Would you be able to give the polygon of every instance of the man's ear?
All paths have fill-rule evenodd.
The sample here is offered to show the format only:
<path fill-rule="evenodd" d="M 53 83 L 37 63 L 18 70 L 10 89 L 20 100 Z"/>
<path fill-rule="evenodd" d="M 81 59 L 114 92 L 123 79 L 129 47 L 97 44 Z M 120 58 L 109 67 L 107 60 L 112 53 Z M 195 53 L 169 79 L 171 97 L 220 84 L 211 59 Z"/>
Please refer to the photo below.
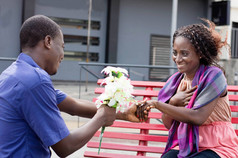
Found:
<path fill-rule="evenodd" d="M 44 42 L 44 46 L 48 49 L 50 49 L 51 48 L 52 40 L 51 36 L 47 35 L 48 36 L 45 36 Z"/>

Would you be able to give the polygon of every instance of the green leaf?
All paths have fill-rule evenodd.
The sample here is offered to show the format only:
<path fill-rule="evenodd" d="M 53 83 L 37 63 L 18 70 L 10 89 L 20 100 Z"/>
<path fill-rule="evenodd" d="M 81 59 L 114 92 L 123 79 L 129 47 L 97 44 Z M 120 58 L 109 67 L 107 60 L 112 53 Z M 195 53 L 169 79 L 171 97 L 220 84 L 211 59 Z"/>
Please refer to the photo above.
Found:
<path fill-rule="evenodd" d="M 112 71 L 112 76 L 117 77 L 115 78 L 119 78 L 124 75 L 122 74 L 124 73 L 119 72 Z"/>
<path fill-rule="evenodd" d="M 118 73 L 118 74 L 117 78 L 121 78 L 119 77 L 123 76 L 123 73 L 119 72 Z"/>

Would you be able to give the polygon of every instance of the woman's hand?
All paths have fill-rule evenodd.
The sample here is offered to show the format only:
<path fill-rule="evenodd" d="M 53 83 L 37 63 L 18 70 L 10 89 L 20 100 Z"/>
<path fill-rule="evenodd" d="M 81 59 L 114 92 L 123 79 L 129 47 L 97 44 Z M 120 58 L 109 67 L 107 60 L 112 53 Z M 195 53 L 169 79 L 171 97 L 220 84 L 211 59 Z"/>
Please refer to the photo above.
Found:
<path fill-rule="evenodd" d="M 191 89 L 187 89 L 187 85 L 185 84 L 183 84 L 181 90 L 179 91 L 170 99 L 169 104 L 176 106 L 186 107 L 184 106 L 188 105 L 189 102 L 194 92 L 197 88 L 197 86 L 192 87 Z"/>
<path fill-rule="evenodd" d="M 146 121 L 148 119 L 148 115 L 151 108 L 146 102 L 148 100 L 143 100 L 145 101 L 138 102 L 137 105 L 137 109 L 136 114 L 140 121 L 141 122 Z"/>

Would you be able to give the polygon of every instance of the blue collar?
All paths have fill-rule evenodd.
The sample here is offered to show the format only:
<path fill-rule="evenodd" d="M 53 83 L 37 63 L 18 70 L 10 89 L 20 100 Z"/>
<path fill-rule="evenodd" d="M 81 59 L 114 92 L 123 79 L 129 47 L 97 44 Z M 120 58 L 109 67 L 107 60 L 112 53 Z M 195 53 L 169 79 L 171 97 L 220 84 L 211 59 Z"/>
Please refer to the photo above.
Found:
<path fill-rule="evenodd" d="M 17 59 L 18 60 L 16 61 L 21 60 L 25 62 L 34 67 L 37 67 L 41 69 L 33 59 L 28 55 L 24 53 L 20 53 L 20 54 Z"/>

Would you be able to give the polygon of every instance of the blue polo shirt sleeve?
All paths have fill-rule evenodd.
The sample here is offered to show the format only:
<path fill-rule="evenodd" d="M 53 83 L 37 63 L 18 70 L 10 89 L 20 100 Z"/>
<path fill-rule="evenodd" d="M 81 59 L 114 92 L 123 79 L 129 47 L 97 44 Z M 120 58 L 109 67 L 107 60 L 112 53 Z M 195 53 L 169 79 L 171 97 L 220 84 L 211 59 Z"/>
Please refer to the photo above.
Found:
<path fill-rule="evenodd" d="M 24 99 L 25 102 L 22 107 L 22 110 L 24 110 L 24 117 L 25 119 L 37 135 L 41 140 L 45 146 L 51 146 L 55 144 L 64 138 L 69 135 L 69 131 L 65 123 L 57 106 L 57 104 L 61 102 L 66 96 L 65 94 L 60 91 L 56 91 L 50 83 L 42 83 L 28 91 L 27 98 L 28 99 Z"/>
<path fill-rule="evenodd" d="M 60 104 L 67 96 L 65 93 L 60 90 L 57 89 L 55 90 L 56 94 L 57 104 Z"/>

